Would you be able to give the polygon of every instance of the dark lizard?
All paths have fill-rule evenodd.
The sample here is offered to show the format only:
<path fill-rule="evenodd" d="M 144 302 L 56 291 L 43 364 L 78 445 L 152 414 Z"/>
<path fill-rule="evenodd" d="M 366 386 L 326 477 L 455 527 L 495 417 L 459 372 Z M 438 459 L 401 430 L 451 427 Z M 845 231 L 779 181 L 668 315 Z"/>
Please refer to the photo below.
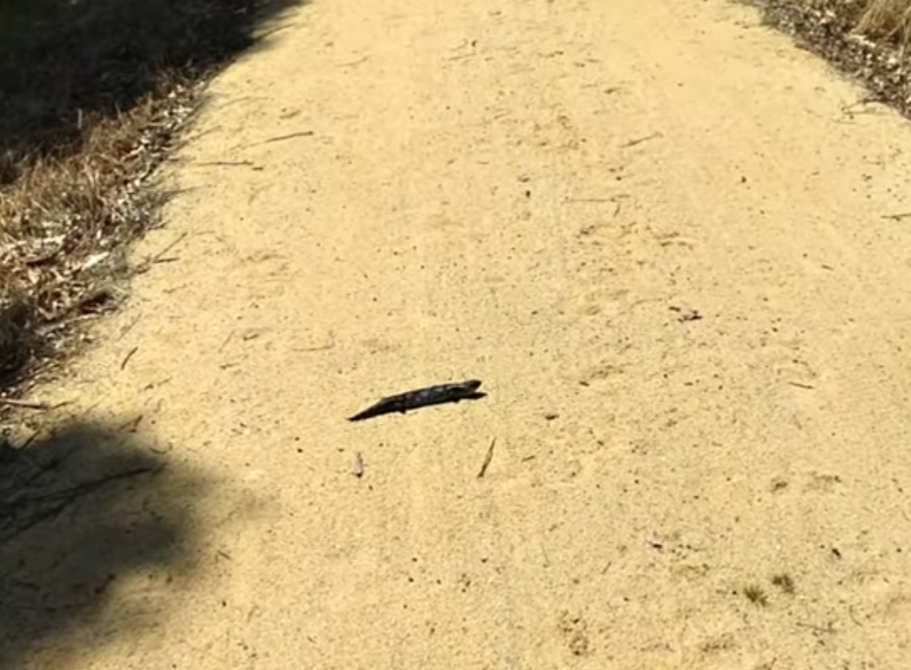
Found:
<path fill-rule="evenodd" d="M 358 421 L 394 412 L 404 413 L 408 411 L 428 406 L 447 403 L 456 403 L 462 400 L 471 400 L 483 398 L 486 394 L 477 390 L 482 382 L 478 380 L 468 380 L 463 382 L 438 385 L 386 397 L 375 404 L 348 419 L 350 421 Z"/>

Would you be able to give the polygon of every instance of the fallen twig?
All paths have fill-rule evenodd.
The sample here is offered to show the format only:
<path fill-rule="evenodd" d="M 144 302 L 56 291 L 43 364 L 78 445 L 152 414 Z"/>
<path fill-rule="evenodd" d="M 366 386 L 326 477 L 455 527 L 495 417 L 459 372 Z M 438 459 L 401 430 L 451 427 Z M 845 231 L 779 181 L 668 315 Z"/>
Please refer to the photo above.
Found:
<path fill-rule="evenodd" d="M 9 398 L 0 398 L 0 404 L 6 406 L 30 409 L 43 410 L 51 409 L 52 406 L 45 402 L 21 400 Z"/>
<path fill-rule="evenodd" d="M 788 381 L 787 383 L 791 385 L 799 388 L 811 390 L 815 388 L 814 386 L 793 381 Z"/>
<path fill-rule="evenodd" d="M 353 474 L 358 478 L 362 478 L 365 471 L 363 458 L 360 452 L 355 453 L 355 461 L 354 465 Z"/>
<path fill-rule="evenodd" d="M 313 136 L 315 131 L 303 131 L 280 136 L 270 138 L 263 141 L 263 144 L 280 141 L 293 138 L 300 137 Z"/>
<path fill-rule="evenodd" d="M 165 255 L 188 236 L 188 233 L 184 232 L 176 239 L 155 255 L 146 259 L 142 264 L 137 267 L 136 274 L 141 274 L 148 271 L 151 266 L 161 262 Z"/>
<path fill-rule="evenodd" d="M 235 331 L 232 330 L 228 335 L 221 345 L 218 350 L 221 353 L 234 337 Z"/>
<path fill-rule="evenodd" d="M 210 161 L 194 163 L 193 166 L 254 166 L 255 162 L 248 160 L 243 160 L 241 161 Z"/>
<path fill-rule="evenodd" d="M 122 329 L 119 335 L 118 339 L 121 340 L 133 329 L 140 319 L 143 314 L 138 314 L 129 324 Z"/>
<path fill-rule="evenodd" d="M 337 67 L 353 67 L 358 65 L 368 60 L 369 56 L 366 55 L 361 58 L 353 61 L 341 63 L 337 64 Z"/>
<path fill-rule="evenodd" d="M 143 419 L 145 415 L 140 414 L 132 419 L 118 426 L 119 430 L 126 430 L 131 433 L 136 433 L 139 425 Z"/>
<path fill-rule="evenodd" d="M 129 351 L 123 359 L 120 365 L 120 370 L 124 370 L 129 361 L 132 357 L 138 350 L 139 346 L 135 346 Z"/>
<path fill-rule="evenodd" d="M 491 442 L 488 449 L 483 462 L 480 470 L 477 476 L 479 478 L 483 478 L 492 460 L 495 445 L 496 441 L 496 437 L 494 437 Z"/>
<path fill-rule="evenodd" d="M 152 262 L 157 261 L 162 258 L 170 251 L 187 237 L 188 233 L 185 232 L 178 236 L 178 238 L 168 245 L 156 255 L 152 257 Z"/>
<path fill-rule="evenodd" d="M 629 148 L 645 142 L 662 136 L 661 132 L 655 132 L 650 135 L 643 137 L 631 140 L 621 145 L 621 148 Z"/>
<path fill-rule="evenodd" d="M 147 391 L 152 390 L 165 384 L 171 381 L 170 377 L 157 382 L 151 382 L 143 387 L 142 387 L 141 391 Z"/>

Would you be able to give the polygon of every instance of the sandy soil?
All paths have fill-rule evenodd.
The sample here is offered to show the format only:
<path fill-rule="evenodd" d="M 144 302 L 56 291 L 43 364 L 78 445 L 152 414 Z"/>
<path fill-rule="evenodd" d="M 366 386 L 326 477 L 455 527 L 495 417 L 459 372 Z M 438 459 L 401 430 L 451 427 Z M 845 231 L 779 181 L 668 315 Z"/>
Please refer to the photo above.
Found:
<path fill-rule="evenodd" d="M 761 669 L 906 668 L 911 649 L 911 457 L 908 453 L 911 308 L 911 224 L 908 191 L 911 139 L 907 123 L 882 107 L 857 105 L 863 93 L 759 23 L 754 10 L 716 0 L 515 1 L 318 0 L 289 14 L 267 44 L 216 80 L 210 104 L 170 174 L 183 191 L 168 210 L 169 226 L 147 239 L 142 254 L 173 246 L 137 284 L 128 308 L 100 326 L 99 344 L 75 363 L 66 381 L 35 393 L 72 403 L 58 414 L 78 418 L 97 449 L 129 450 L 168 467 L 105 506 L 89 498 L 10 548 L 33 571 L 27 606 L 2 605 L 7 667 L 104 669 L 473 668 Z M 391 392 L 471 377 L 484 380 L 485 399 L 351 424 L 345 418 Z M 483 479 L 477 474 L 494 439 L 493 457 Z M 73 560 L 89 566 L 72 582 Z"/>

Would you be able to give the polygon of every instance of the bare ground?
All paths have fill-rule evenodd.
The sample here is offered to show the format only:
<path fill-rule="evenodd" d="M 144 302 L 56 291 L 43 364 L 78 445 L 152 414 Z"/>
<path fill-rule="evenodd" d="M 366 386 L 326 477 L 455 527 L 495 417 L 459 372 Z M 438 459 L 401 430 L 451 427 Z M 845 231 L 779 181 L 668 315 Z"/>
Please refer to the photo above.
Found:
<path fill-rule="evenodd" d="M 99 345 L 74 363 L 69 382 L 40 390 L 44 401 L 70 401 L 56 415 L 118 428 L 81 439 L 105 444 L 149 481 L 98 510 L 90 498 L 58 512 L 59 520 L 0 548 L 0 574 L 37 556 L 49 564 L 8 588 L 0 614 L 5 668 L 767 668 L 905 668 L 911 634 L 908 420 L 909 240 L 911 133 L 899 115 L 878 105 L 854 106 L 865 94 L 761 23 L 758 11 L 716 0 L 687 4 L 659 0 L 519 3 L 322 0 L 290 14 L 264 50 L 225 71 L 169 177 L 185 192 L 167 208 L 167 228 L 149 236 L 141 253 L 173 246 L 173 261 L 140 278 L 128 308 L 99 326 Z M 344 418 L 385 394 L 468 376 L 483 379 L 486 399 L 353 424 Z M 89 550 L 105 567 L 82 570 L 79 580 L 56 579 Z M 88 526 L 83 543 L 60 547 L 59 536 Z M 495 438 L 485 477 L 476 476 Z"/>

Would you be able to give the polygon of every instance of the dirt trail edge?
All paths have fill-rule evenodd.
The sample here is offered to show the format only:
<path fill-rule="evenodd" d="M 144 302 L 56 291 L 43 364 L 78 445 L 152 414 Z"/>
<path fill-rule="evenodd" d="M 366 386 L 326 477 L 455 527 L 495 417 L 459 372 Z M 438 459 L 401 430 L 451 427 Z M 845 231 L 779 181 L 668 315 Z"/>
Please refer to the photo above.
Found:
<path fill-rule="evenodd" d="M 172 497 L 186 513 L 192 543 L 179 563 L 124 568 L 84 595 L 98 600 L 90 615 L 43 639 L 18 667 L 99 669 L 478 668 L 905 668 L 911 642 L 909 398 L 911 394 L 911 204 L 908 200 L 911 132 L 897 114 L 877 106 L 853 107 L 864 93 L 760 23 L 756 10 L 716 0 L 533 1 L 316 0 L 291 13 L 263 50 L 234 65 L 213 84 L 211 103 L 172 173 L 183 193 L 168 210 L 169 226 L 146 241 L 149 254 L 180 241 L 137 286 L 129 308 L 103 325 L 102 344 L 74 364 L 72 380 L 43 394 L 79 417 L 122 427 L 178 472 Z M 485 398 L 351 423 L 347 418 L 388 394 L 466 378 L 482 380 Z M 150 502 L 136 516 L 159 513 Z"/>

